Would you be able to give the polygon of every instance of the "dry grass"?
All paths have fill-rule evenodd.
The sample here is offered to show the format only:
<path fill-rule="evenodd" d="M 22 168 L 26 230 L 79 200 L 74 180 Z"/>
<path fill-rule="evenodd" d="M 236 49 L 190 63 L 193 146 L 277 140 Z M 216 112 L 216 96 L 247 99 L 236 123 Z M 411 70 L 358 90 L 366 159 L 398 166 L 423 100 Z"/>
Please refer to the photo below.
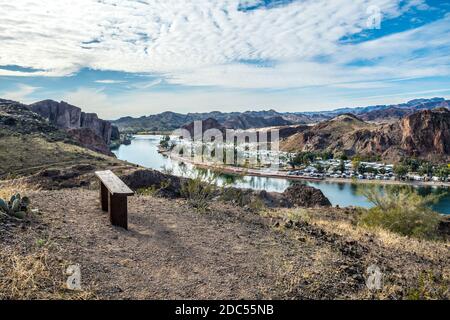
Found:
<path fill-rule="evenodd" d="M 7 200 L 13 195 L 19 192 L 22 196 L 28 192 L 35 191 L 39 191 L 39 188 L 36 186 L 27 182 L 23 179 L 12 179 L 14 180 L 10 180 L 0 181 L 0 198 Z"/>
<path fill-rule="evenodd" d="M 72 291 L 65 288 L 64 264 L 60 263 L 53 257 L 47 248 L 43 248 L 32 253 L 22 254 L 12 249 L 0 251 L 0 272 L 2 276 L 0 279 L 0 299 L 22 300 L 37 299 L 91 299 L 95 298 L 94 294 L 89 291 Z"/>
<path fill-rule="evenodd" d="M 0 299 L 24 300 L 29 299 L 91 299 L 96 298 L 90 289 L 83 291 L 72 291 L 65 288 L 65 281 L 67 277 L 64 273 L 69 263 L 57 258 L 57 247 L 49 235 L 46 239 L 34 231 L 22 232 L 20 226 L 22 222 L 11 220 L 12 227 L 2 226 L 2 220 L 0 223 Z M 0 198 L 8 199 L 14 194 L 19 193 L 23 195 L 39 191 L 39 188 L 21 179 L 0 181 Z M 31 217 L 29 223 L 34 223 L 35 217 Z"/>

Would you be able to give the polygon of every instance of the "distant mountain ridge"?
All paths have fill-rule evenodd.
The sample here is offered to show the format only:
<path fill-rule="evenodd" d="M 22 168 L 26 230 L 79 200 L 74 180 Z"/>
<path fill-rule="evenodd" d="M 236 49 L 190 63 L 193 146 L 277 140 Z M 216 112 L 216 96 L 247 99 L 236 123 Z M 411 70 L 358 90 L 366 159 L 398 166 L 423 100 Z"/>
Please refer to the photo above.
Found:
<path fill-rule="evenodd" d="M 283 126 L 303 124 L 313 124 L 322 121 L 328 120 L 341 114 L 351 113 L 356 115 L 365 121 L 382 122 L 390 122 L 398 120 L 419 110 L 429 110 L 441 107 L 450 107 L 450 101 L 443 98 L 432 98 L 430 99 L 417 99 L 409 101 L 405 103 L 393 105 L 379 105 L 363 107 L 349 108 L 342 108 L 329 111 L 309 112 L 278 112 L 272 109 L 260 111 L 230 112 L 229 113 L 217 111 L 202 113 L 190 113 L 184 114 L 172 112 L 168 112 L 136 118 L 130 117 L 123 117 L 111 122 L 115 125 L 122 131 L 171 131 L 184 126 L 194 121 L 205 120 L 211 118 L 216 120 L 223 126 L 228 129 L 239 129 L 243 130 L 276 126 Z"/>

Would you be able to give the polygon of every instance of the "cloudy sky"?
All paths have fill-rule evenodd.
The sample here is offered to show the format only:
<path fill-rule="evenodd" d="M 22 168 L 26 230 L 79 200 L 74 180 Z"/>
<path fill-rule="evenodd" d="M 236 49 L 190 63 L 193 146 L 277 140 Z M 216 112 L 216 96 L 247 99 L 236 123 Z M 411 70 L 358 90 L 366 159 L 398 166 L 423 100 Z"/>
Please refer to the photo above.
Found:
<path fill-rule="evenodd" d="M 272 108 L 282 111 L 311 111 L 345 107 L 399 102 L 418 97 L 450 97 L 450 1 L 444 0 L 131 0 L 0 0 L 0 97 L 28 103 L 44 99 L 63 100 L 110 119 L 126 115 L 141 116 L 169 110 L 178 112 L 259 110 Z"/>

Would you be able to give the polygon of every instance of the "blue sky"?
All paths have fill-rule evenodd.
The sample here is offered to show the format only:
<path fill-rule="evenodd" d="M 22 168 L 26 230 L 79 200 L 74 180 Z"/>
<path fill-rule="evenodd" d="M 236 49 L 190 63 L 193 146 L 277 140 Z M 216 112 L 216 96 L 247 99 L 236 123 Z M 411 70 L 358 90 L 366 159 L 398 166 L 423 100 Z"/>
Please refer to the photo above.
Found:
<path fill-rule="evenodd" d="M 259 110 L 272 108 L 282 111 L 311 111 L 345 107 L 401 102 L 418 97 L 450 97 L 450 1 L 426 0 L 223 0 L 200 1 L 194 0 L 138 0 L 70 1 L 0 0 L 4 12 L 0 25 L 2 50 L 0 54 L 0 96 L 28 103 L 44 99 L 64 100 L 109 119 L 127 115 L 140 116 L 169 110 L 183 113 L 218 110 L 223 111 Z"/>

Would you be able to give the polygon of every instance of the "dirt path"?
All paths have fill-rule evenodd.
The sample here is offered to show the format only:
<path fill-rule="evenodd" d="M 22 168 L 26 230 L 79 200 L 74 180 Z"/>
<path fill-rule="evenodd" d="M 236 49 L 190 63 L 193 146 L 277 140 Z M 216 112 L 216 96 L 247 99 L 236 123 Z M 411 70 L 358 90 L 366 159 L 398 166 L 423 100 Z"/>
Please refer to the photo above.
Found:
<path fill-rule="evenodd" d="M 219 203 L 212 204 L 212 211 L 206 214 L 195 213 L 183 200 L 175 200 L 145 196 L 137 196 L 129 199 L 129 231 L 110 226 L 107 214 L 100 210 L 97 191 L 82 189 L 68 189 L 57 191 L 42 191 L 30 194 L 34 209 L 38 207 L 41 214 L 31 225 L 9 233 L 23 240 L 27 234 L 34 243 L 38 237 L 45 239 L 57 259 L 65 264 L 80 264 L 83 286 L 101 299 L 189 299 L 260 299 L 277 298 L 298 299 L 313 298 L 320 299 L 370 297 L 370 293 L 365 285 L 365 269 L 374 261 L 391 274 L 396 285 L 400 287 L 414 278 L 421 269 L 438 269 L 449 265 L 444 251 L 438 251 L 431 257 L 429 247 L 418 254 L 408 244 L 404 247 L 391 241 L 387 244 L 374 237 L 361 234 L 357 237 L 350 237 L 337 231 L 335 224 L 321 226 L 301 223 L 286 227 L 275 224 L 276 220 L 251 213 L 235 207 Z M 5 241 L 13 244 L 14 240 L 8 236 Z"/>
<path fill-rule="evenodd" d="M 319 272 L 320 268 L 314 269 L 314 264 L 326 256 L 338 256 L 326 263 L 341 265 L 342 259 L 337 248 L 318 247 L 313 241 L 302 242 L 270 227 L 267 220 L 254 214 L 247 213 L 235 208 L 216 205 L 211 213 L 201 215 L 193 211 L 181 201 L 138 196 L 129 200 L 129 231 L 111 227 L 106 214 L 98 209 L 97 191 L 80 190 L 41 192 L 31 199 L 43 214 L 42 218 L 49 226 L 51 240 L 58 244 L 64 253 L 64 259 L 81 265 L 83 281 L 94 285 L 100 297 L 127 298 L 268 298 L 292 296 L 303 297 L 314 296 L 316 289 L 303 292 L 293 292 L 290 286 L 301 277 L 294 277 L 301 274 Z M 350 285 L 354 282 L 341 285 L 344 290 Z M 334 292 L 330 290 L 330 295 L 338 294 L 342 291 Z"/>

